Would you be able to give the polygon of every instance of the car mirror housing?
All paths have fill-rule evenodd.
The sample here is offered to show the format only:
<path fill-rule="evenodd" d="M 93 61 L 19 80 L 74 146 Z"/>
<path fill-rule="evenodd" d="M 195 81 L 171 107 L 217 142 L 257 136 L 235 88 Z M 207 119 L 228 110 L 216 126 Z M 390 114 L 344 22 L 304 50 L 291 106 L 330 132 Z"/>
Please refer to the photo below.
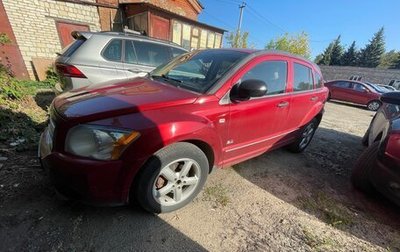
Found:
<path fill-rule="evenodd" d="M 382 102 L 387 103 L 398 105 L 400 105 L 400 92 L 389 92 L 381 95 L 381 98 L 380 98 Z"/>
<path fill-rule="evenodd" d="M 253 97 L 260 97 L 264 96 L 267 92 L 267 84 L 263 81 L 255 79 L 249 79 L 235 85 L 232 89 L 231 94 L 231 98 L 232 100 L 236 100 L 243 101 L 248 100 Z"/>

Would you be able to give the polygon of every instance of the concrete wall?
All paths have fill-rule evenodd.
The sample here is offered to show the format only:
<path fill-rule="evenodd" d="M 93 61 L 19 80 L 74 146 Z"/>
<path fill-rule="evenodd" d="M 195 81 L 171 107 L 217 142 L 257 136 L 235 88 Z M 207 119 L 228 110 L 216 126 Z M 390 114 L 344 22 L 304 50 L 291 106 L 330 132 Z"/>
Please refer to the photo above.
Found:
<path fill-rule="evenodd" d="M 390 80 L 395 79 L 400 80 L 400 70 L 370 68 L 354 67 L 332 66 L 320 66 L 322 72 L 325 80 L 344 79 L 349 79 L 353 75 L 357 75 L 362 77 L 362 81 L 366 81 L 374 83 L 384 84 L 388 84 Z"/>
<path fill-rule="evenodd" d="M 38 58 L 55 59 L 56 53 L 62 50 L 59 37 L 56 27 L 56 21 L 61 21 L 88 25 L 91 31 L 100 31 L 100 25 L 97 7 L 93 6 L 83 5 L 52 0 L 2 0 L 3 4 L 8 16 L 8 18 L 13 30 L 31 80 L 35 78 L 32 66 L 32 58 Z M 86 1 L 95 3 L 97 0 L 88 0 Z"/>

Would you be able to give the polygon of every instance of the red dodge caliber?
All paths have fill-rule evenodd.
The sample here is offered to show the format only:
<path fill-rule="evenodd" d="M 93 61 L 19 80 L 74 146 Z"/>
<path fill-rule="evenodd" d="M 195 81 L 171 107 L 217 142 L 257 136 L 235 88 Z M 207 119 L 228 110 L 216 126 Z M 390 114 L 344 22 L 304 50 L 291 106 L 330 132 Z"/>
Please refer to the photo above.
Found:
<path fill-rule="evenodd" d="M 97 204 L 125 204 L 135 199 L 145 210 L 156 213 L 173 211 L 186 205 L 199 193 L 213 167 L 225 167 L 251 158 L 270 150 L 285 146 L 294 152 L 302 152 L 310 142 L 322 118 L 324 104 L 329 92 L 323 85 L 321 73 L 318 67 L 309 61 L 283 52 L 225 49 L 196 51 L 179 56 L 172 61 L 156 69 L 145 78 L 138 78 L 115 84 L 111 83 L 95 88 L 86 88 L 65 93 L 56 98 L 51 107 L 49 124 L 42 135 L 39 147 L 39 154 L 43 166 L 48 169 L 58 191 L 66 196 Z"/>

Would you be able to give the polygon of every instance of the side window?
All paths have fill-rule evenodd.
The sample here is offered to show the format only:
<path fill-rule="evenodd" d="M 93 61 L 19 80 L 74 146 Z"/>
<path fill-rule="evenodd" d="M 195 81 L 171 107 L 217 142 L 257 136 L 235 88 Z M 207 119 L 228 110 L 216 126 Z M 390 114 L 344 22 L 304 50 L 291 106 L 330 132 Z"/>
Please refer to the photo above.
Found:
<path fill-rule="evenodd" d="M 294 63 L 294 91 L 301 91 L 312 90 L 313 88 L 312 70 L 308 67 L 297 63 Z"/>
<path fill-rule="evenodd" d="M 241 82 L 250 79 L 254 79 L 261 80 L 265 82 L 267 86 L 267 95 L 271 95 L 284 93 L 286 88 L 287 78 L 287 62 L 283 61 L 265 61 L 255 66 L 251 69 L 242 77 Z"/>
<path fill-rule="evenodd" d="M 172 56 L 173 57 L 175 57 L 180 55 L 184 53 L 186 53 L 186 51 L 184 51 L 184 50 L 172 47 L 171 46 Z"/>
<path fill-rule="evenodd" d="M 335 87 L 344 88 L 350 88 L 350 83 L 348 82 L 342 81 L 338 81 L 340 82 L 335 82 L 337 83 L 333 84 Z"/>
<path fill-rule="evenodd" d="M 122 47 L 122 40 L 118 39 L 115 39 L 110 42 L 103 51 L 102 55 L 103 55 L 104 58 L 110 61 L 121 61 Z"/>
<path fill-rule="evenodd" d="M 353 84 L 353 89 L 356 91 L 360 92 L 364 92 L 366 89 L 363 85 L 356 83 Z"/>
<path fill-rule="evenodd" d="M 125 59 L 124 59 L 126 63 L 135 64 L 137 63 L 137 59 L 133 45 L 132 41 L 126 40 L 125 43 Z"/>
<path fill-rule="evenodd" d="M 155 67 L 160 65 L 170 60 L 171 59 L 171 55 L 170 50 L 168 50 L 167 46 L 162 45 L 154 43 L 138 41 L 133 41 L 134 44 L 137 56 L 138 62 L 138 64 L 146 65 Z"/>
<path fill-rule="evenodd" d="M 321 75 L 317 73 L 315 73 L 315 86 L 316 88 L 320 88 L 323 87 L 323 81 Z"/>

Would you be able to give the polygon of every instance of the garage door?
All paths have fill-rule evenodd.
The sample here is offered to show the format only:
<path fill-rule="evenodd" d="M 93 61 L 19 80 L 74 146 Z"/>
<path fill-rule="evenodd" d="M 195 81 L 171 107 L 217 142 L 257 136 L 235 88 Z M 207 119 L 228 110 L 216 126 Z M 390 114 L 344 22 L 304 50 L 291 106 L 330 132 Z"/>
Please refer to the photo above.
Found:
<path fill-rule="evenodd" d="M 60 42 L 63 48 L 70 44 L 74 39 L 73 38 L 71 35 L 71 32 L 74 31 L 89 31 L 89 27 L 86 25 L 70 23 L 57 21 L 56 24 L 60 40 Z"/>

